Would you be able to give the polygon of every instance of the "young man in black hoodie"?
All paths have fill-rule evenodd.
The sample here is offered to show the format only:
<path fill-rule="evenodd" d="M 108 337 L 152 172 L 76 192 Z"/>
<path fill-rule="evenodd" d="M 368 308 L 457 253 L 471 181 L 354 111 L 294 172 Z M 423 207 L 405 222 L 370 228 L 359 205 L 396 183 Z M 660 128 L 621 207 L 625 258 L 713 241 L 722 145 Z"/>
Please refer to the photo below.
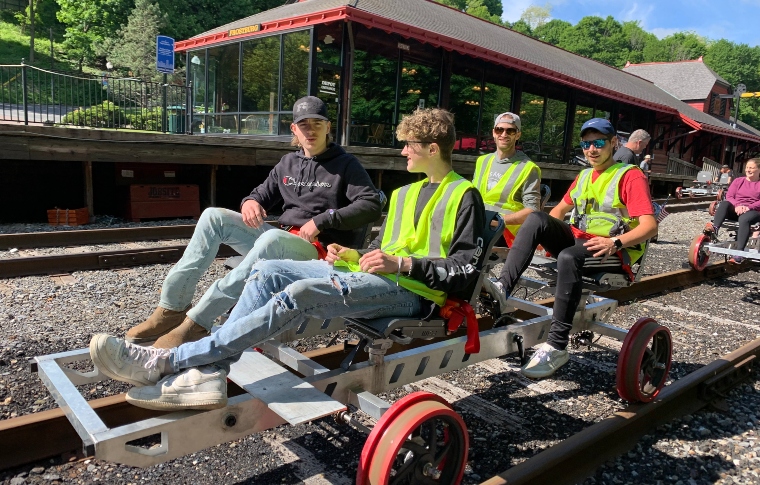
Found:
<path fill-rule="evenodd" d="M 254 265 L 242 296 L 227 322 L 210 336 L 170 349 L 141 347 L 104 334 L 95 335 L 90 342 L 90 354 L 97 368 L 109 377 L 139 386 L 128 391 L 127 401 L 143 408 L 168 410 L 220 408 L 227 404 L 226 376 L 231 365 L 243 351 L 284 331 L 301 325 L 309 318 L 330 319 L 349 315 L 368 318 L 425 316 L 433 303 L 443 305 L 448 295 L 471 289 L 478 277 L 476 266 L 483 250 L 482 229 L 485 224 L 485 211 L 481 196 L 471 183 L 451 170 L 451 155 L 456 137 L 452 115 L 443 109 L 421 109 L 403 119 L 397 128 L 398 138 L 406 144 L 401 154 L 407 157 L 408 172 L 426 174 L 425 179 L 394 191 L 389 204 L 387 218 L 380 235 L 367 250 L 359 251 L 331 243 L 326 261 L 260 261 Z"/>
<path fill-rule="evenodd" d="M 293 107 L 292 144 L 301 148 L 297 152 L 286 154 L 271 171 L 266 181 L 256 188 L 242 201 L 240 213 L 221 208 L 208 208 L 201 215 L 191 240 L 180 261 L 172 268 L 164 281 L 158 307 L 148 319 L 127 332 L 126 341 L 143 345 L 155 341 L 153 347 L 172 348 L 208 335 L 215 319 L 234 305 L 240 296 L 252 267 L 260 259 L 313 260 L 326 255 L 325 247 L 331 243 L 350 244 L 353 230 L 376 220 L 381 216 L 382 201 L 369 176 L 358 160 L 330 141 L 330 125 L 325 104 L 317 97 L 308 96 L 297 100 Z M 242 263 L 223 278 L 215 281 L 194 308 L 190 306 L 199 279 L 213 261 L 222 242 L 246 257 Z M 265 222 L 267 211 L 281 204 L 284 210 L 278 221 L 283 229 L 276 228 Z"/>

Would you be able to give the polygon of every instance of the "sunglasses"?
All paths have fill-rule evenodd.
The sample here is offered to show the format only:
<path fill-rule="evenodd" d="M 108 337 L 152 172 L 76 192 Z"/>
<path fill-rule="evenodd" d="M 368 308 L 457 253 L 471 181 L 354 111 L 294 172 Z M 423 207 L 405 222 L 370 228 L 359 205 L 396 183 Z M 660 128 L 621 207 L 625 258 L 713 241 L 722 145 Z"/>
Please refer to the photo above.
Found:
<path fill-rule="evenodd" d="M 413 140 L 401 140 L 401 142 L 404 147 L 408 147 L 411 144 L 420 144 L 424 145 L 429 144 L 434 142 L 419 141 Z"/>
<path fill-rule="evenodd" d="M 595 139 L 597 140 L 585 141 L 580 141 L 580 145 L 583 150 L 589 150 L 592 145 L 596 148 L 599 149 L 603 148 L 608 142 L 610 140 L 604 139 Z"/>
<path fill-rule="evenodd" d="M 518 130 L 514 128 L 495 127 L 494 126 L 493 131 L 496 135 L 502 135 L 505 131 L 507 135 L 514 136 L 518 131 Z"/>

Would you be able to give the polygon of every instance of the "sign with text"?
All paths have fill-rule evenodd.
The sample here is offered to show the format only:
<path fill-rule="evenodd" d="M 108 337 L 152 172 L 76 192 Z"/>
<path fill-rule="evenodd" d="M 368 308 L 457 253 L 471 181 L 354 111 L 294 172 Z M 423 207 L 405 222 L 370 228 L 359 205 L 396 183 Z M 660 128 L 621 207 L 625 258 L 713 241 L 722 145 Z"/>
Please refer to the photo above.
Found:
<path fill-rule="evenodd" d="M 175 40 L 170 37 L 159 35 L 156 41 L 156 67 L 159 72 L 167 74 L 171 74 L 174 73 L 174 60 L 175 56 L 174 54 Z"/>
<path fill-rule="evenodd" d="M 228 30 L 228 37 L 243 35 L 251 33 L 259 32 L 261 29 L 261 23 L 253 25 L 235 29 Z"/>

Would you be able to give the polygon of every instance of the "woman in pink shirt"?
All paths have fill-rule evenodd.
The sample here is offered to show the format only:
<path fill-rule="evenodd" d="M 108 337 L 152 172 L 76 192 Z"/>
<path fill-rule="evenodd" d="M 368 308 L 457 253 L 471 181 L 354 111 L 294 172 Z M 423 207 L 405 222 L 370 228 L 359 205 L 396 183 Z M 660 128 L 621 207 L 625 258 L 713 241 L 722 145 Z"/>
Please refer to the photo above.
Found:
<path fill-rule="evenodd" d="M 745 177 L 737 178 L 731 183 L 725 200 L 721 202 L 716 211 L 713 223 L 706 223 L 705 232 L 713 232 L 717 236 L 720 227 L 725 220 L 734 220 L 740 222 L 736 242 L 736 250 L 744 250 L 748 240 L 751 225 L 760 221 L 760 159 L 751 159 L 746 162 L 745 169 Z M 744 259 L 740 257 L 732 257 L 729 262 L 739 263 Z"/>

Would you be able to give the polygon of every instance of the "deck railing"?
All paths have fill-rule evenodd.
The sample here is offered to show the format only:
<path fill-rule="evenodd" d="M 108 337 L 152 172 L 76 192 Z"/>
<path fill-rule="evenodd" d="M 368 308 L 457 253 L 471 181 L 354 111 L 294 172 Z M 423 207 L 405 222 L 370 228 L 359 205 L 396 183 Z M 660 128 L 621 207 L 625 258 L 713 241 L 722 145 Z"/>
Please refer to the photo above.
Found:
<path fill-rule="evenodd" d="M 693 164 L 669 155 L 668 160 L 666 173 L 668 174 L 688 176 L 689 177 L 696 177 L 697 173 L 699 172 L 700 168 Z"/>
<path fill-rule="evenodd" d="M 186 106 L 190 105 L 191 90 L 189 86 L 144 81 L 140 79 L 65 73 L 43 69 L 22 63 L 18 65 L 0 65 L 0 120 L 27 124 L 34 123 L 161 132 L 184 133 L 191 128 L 187 120 Z"/>

